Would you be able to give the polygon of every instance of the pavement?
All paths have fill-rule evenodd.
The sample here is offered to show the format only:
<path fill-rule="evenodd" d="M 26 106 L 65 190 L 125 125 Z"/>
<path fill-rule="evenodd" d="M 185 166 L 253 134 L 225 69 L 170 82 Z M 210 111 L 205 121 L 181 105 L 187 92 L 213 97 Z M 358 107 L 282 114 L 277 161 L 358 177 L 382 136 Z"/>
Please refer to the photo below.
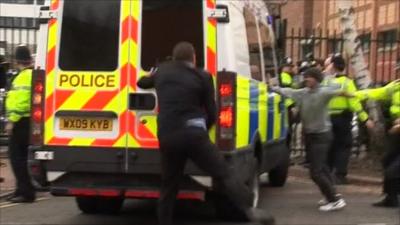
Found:
<path fill-rule="evenodd" d="M 12 194 L 15 188 L 15 179 L 11 170 L 10 163 L 7 156 L 7 147 L 0 147 L 0 177 L 3 178 L 0 184 L 0 199 L 5 198 L 11 194 Z M 372 176 L 367 176 L 353 173 L 348 175 L 348 179 L 351 184 L 356 185 L 364 186 L 365 185 L 372 185 L 377 186 L 382 184 L 382 177 Z M 308 169 L 300 165 L 295 164 L 290 167 L 289 175 L 292 177 L 299 177 L 301 178 L 308 177 Z"/>

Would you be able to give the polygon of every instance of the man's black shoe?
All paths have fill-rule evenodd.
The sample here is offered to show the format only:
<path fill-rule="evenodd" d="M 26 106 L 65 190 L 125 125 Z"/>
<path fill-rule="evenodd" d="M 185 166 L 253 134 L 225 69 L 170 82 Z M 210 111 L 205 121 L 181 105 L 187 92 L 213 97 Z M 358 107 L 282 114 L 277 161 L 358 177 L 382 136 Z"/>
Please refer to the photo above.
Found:
<path fill-rule="evenodd" d="M 380 201 L 377 202 L 372 204 L 373 206 L 378 207 L 388 207 L 392 208 L 392 207 L 394 208 L 399 206 L 399 204 L 398 200 L 394 197 L 390 197 L 386 196 L 385 198 Z"/>
<path fill-rule="evenodd" d="M 269 215 L 264 211 L 259 209 L 253 208 L 249 210 L 246 213 L 248 217 L 251 222 L 255 222 L 259 223 L 263 225 L 273 225 L 275 224 L 275 220 L 273 216 Z"/>
<path fill-rule="evenodd" d="M 14 198 L 18 196 L 18 194 L 14 193 L 13 193 L 4 199 L 7 201 L 9 201 Z"/>
<path fill-rule="evenodd" d="M 35 201 L 35 197 L 31 197 L 27 198 L 29 197 L 19 196 L 15 196 L 11 198 L 7 201 L 9 201 L 13 203 L 31 203 Z"/>

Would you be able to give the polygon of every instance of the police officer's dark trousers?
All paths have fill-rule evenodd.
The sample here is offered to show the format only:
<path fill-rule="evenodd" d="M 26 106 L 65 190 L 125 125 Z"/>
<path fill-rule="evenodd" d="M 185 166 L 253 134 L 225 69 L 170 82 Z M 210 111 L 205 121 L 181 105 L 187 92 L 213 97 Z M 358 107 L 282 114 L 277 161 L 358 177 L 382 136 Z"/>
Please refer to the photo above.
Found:
<path fill-rule="evenodd" d="M 29 137 L 30 131 L 30 118 L 26 117 L 22 117 L 19 121 L 15 122 L 13 127 L 11 136 L 9 142 L 9 150 L 8 150 L 11 166 L 16 179 L 16 188 L 15 195 L 22 196 L 28 199 L 35 199 L 35 190 L 32 184 L 28 169 L 28 165 L 27 161 L 28 155 Z"/>
<path fill-rule="evenodd" d="M 337 115 L 331 115 L 333 138 L 333 142 L 329 153 L 328 160 L 328 164 L 331 170 L 334 171 L 337 176 L 343 177 L 347 176 L 348 170 L 349 159 L 351 155 L 352 135 L 352 124 L 351 124 L 353 116 L 351 112 L 344 112 Z"/>
<path fill-rule="evenodd" d="M 305 144 L 307 161 L 310 163 L 310 175 L 312 179 L 317 185 L 324 196 L 329 202 L 333 202 L 338 200 L 336 196 L 336 191 L 333 184 L 333 180 L 330 172 L 328 167 L 326 163 L 328 153 L 332 140 L 332 136 L 331 132 L 326 132 L 324 133 L 306 134 L 305 139 Z"/>
<path fill-rule="evenodd" d="M 388 136 L 387 151 L 383 160 L 384 174 L 384 184 L 383 191 L 390 197 L 395 201 L 397 200 L 396 195 L 400 194 L 400 138 L 399 134 L 392 134 Z"/>
<path fill-rule="evenodd" d="M 250 206 L 252 195 L 248 188 L 242 183 L 237 180 L 230 171 L 218 149 L 210 141 L 207 131 L 201 128 L 193 127 L 189 127 L 165 134 L 159 134 L 160 147 L 162 163 L 162 183 L 158 209 L 159 223 L 162 225 L 172 225 L 173 210 L 177 193 L 179 188 L 179 184 L 182 177 L 186 161 L 190 159 L 199 167 L 215 179 L 221 186 L 221 188 L 226 195 L 239 209 L 245 210 L 251 207 Z"/>

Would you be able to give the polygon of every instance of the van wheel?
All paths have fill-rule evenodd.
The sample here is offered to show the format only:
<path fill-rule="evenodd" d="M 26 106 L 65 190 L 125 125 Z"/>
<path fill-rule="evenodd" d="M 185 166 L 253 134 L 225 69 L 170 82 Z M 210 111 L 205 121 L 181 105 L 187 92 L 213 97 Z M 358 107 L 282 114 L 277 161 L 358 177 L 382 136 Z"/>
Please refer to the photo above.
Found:
<path fill-rule="evenodd" d="M 78 207 L 83 213 L 90 214 L 94 214 L 99 213 L 98 206 L 99 199 L 98 198 L 90 197 L 76 197 L 76 202 L 78 206 Z"/>
<path fill-rule="evenodd" d="M 119 213 L 119 212 L 122 207 L 124 200 L 125 199 L 119 198 L 102 198 L 97 202 L 98 206 L 97 206 L 100 213 L 109 214 L 115 214 Z"/>
<path fill-rule="evenodd" d="M 120 210 L 123 204 L 124 199 L 118 198 L 106 198 L 86 197 L 76 197 L 76 201 L 79 209 L 83 212 L 87 214 L 95 214 L 99 213 L 110 214 L 117 214 Z"/>
<path fill-rule="evenodd" d="M 288 174 L 289 166 L 289 160 L 285 160 L 285 162 L 279 165 L 275 168 L 269 171 L 268 176 L 270 185 L 274 187 L 283 187 L 286 182 Z"/>

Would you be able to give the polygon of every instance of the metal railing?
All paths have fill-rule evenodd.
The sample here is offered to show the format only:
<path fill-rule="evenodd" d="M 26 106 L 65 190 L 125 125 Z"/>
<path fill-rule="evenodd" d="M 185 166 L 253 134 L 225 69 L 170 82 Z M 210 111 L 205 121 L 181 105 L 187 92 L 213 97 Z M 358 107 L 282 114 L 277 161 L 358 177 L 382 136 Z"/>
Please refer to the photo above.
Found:
<path fill-rule="evenodd" d="M 14 24 L 17 20 L 22 18 L 6 18 L 11 20 L 11 22 L 5 26 L 0 26 L 0 54 L 6 57 L 7 61 L 11 63 L 11 69 L 15 64 L 14 53 L 17 46 L 21 44 L 27 45 L 35 55 L 38 38 L 39 30 L 37 26 L 19 26 L 22 24 Z"/>
<path fill-rule="evenodd" d="M 400 71 L 395 70 L 396 64 L 400 62 L 400 29 L 377 33 L 379 34 L 377 39 L 371 39 L 371 34 L 366 32 L 360 33 L 359 37 L 361 44 L 360 48 L 362 48 L 364 52 L 364 57 L 371 75 L 372 80 L 374 84 L 382 84 L 400 78 Z M 310 30 L 298 29 L 293 28 L 287 32 L 286 36 L 284 39 L 284 54 L 296 61 L 304 60 L 311 55 L 316 59 L 324 59 L 333 53 L 340 53 L 344 54 L 345 49 L 343 35 L 335 30 L 333 31 L 321 29 L 314 29 Z M 347 67 L 347 73 L 352 74 L 351 68 Z M 349 64 L 350 60 L 347 56 L 347 64 Z"/>

